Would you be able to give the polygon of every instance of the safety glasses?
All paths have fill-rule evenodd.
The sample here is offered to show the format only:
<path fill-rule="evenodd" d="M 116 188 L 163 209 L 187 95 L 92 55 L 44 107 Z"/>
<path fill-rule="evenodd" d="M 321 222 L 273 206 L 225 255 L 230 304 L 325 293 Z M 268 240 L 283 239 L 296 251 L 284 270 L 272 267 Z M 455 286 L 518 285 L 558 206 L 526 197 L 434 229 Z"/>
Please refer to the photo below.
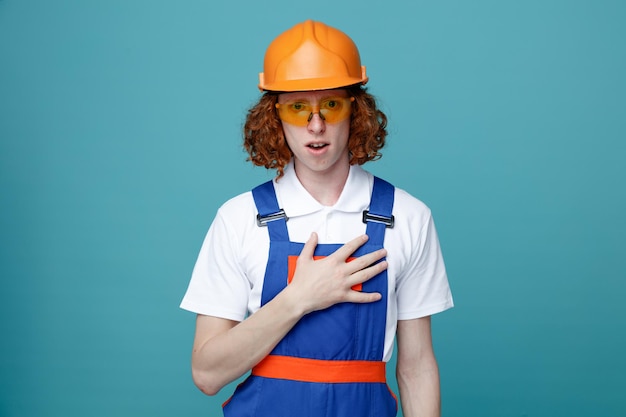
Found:
<path fill-rule="evenodd" d="M 301 99 L 275 104 L 278 111 L 279 118 L 284 122 L 298 126 L 306 126 L 310 121 L 315 113 L 319 114 L 320 118 L 328 123 L 336 123 L 347 119 L 351 113 L 351 102 L 354 101 L 354 97 L 329 97 L 323 99 L 316 103 L 312 103 L 307 100 Z"/>

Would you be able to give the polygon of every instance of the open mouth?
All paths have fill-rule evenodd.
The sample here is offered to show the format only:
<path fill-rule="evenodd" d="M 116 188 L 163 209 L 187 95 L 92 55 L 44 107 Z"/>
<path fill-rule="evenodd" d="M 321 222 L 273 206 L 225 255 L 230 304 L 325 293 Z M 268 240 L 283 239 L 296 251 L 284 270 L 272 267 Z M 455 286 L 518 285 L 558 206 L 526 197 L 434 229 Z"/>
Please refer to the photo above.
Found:
<path fill-rule="evenodd" d="M 320 149 L 325 147 L 329 145 L 325 143 L 312 143 L 306 146 L 313 149 Z"/>

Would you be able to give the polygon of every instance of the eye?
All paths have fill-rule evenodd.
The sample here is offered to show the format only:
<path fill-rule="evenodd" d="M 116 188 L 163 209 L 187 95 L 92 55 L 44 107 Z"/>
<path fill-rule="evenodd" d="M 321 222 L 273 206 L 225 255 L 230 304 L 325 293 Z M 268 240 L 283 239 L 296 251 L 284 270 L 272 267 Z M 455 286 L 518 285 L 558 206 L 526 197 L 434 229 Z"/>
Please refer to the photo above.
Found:
<path fill-rule="evenodd" d="M 290 103 L 288 105 L 291 111 L 296 112 L 300 112 L 307 111 L 310 107 L 309 103 L 302 101 L 298 101 Z"/>
<path fill-rule="evenodd" d="M 336 111 L 341 109 L 342 107 L 343 102 L 339 99 L 335 98 L 328 98 L 330 99 L 325 99 L 322 103 L 321 107 L 324 109 Z"/>

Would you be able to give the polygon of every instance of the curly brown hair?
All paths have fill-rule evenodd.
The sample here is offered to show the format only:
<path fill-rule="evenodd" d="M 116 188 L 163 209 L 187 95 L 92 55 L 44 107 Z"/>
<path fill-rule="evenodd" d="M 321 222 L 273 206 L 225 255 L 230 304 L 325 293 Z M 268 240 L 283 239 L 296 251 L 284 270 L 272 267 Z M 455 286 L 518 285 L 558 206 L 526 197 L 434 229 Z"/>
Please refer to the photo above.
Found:
<path fill-rule="evenodd" d="M 244 147 L 250 156 L 246 159 L 258 166 L 263 166 L 268 169 L 276 169 L 278 178 L 283 176 L 285 167 L 292 157 L 292 153 L 286 142 L 282 126 L 275 107 L 278 99 L 278 93 L 272 92 L 264 92 L 257 104 L 248 110 L 244 128 Z M 346 88 L 348 94 L 354 98 L 350 123 L 350 130 L 348 144 L 351 165 L 357 164 L 361 165 L 369 161 L 379 159 L 383 155 L 379 152 L 385 144 L 387 120 L 386 115 L 377 108 L 375 97 L 368 93 L 365 87 L 359 85 Z"/>

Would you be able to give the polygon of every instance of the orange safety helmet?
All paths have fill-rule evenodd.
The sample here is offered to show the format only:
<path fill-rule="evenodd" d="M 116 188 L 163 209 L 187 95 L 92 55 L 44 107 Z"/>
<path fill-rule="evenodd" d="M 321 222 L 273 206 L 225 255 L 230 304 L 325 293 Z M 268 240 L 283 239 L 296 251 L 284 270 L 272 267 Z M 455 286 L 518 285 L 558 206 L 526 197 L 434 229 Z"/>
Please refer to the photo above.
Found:
<path fill-rule="evenodd" d="M 259 89 L 269 91 L 278 91 L 285 92 L 319 90 L 338 88 L 356 84 L 367 84 L 366 67 L 361 65 L 359 52 L 354 42 L 343 32 L 319 22 L 307 20 L 280 34 L 269 46 L 266 52 L 264 62 L 264 72 L 259 74 Z"/>

